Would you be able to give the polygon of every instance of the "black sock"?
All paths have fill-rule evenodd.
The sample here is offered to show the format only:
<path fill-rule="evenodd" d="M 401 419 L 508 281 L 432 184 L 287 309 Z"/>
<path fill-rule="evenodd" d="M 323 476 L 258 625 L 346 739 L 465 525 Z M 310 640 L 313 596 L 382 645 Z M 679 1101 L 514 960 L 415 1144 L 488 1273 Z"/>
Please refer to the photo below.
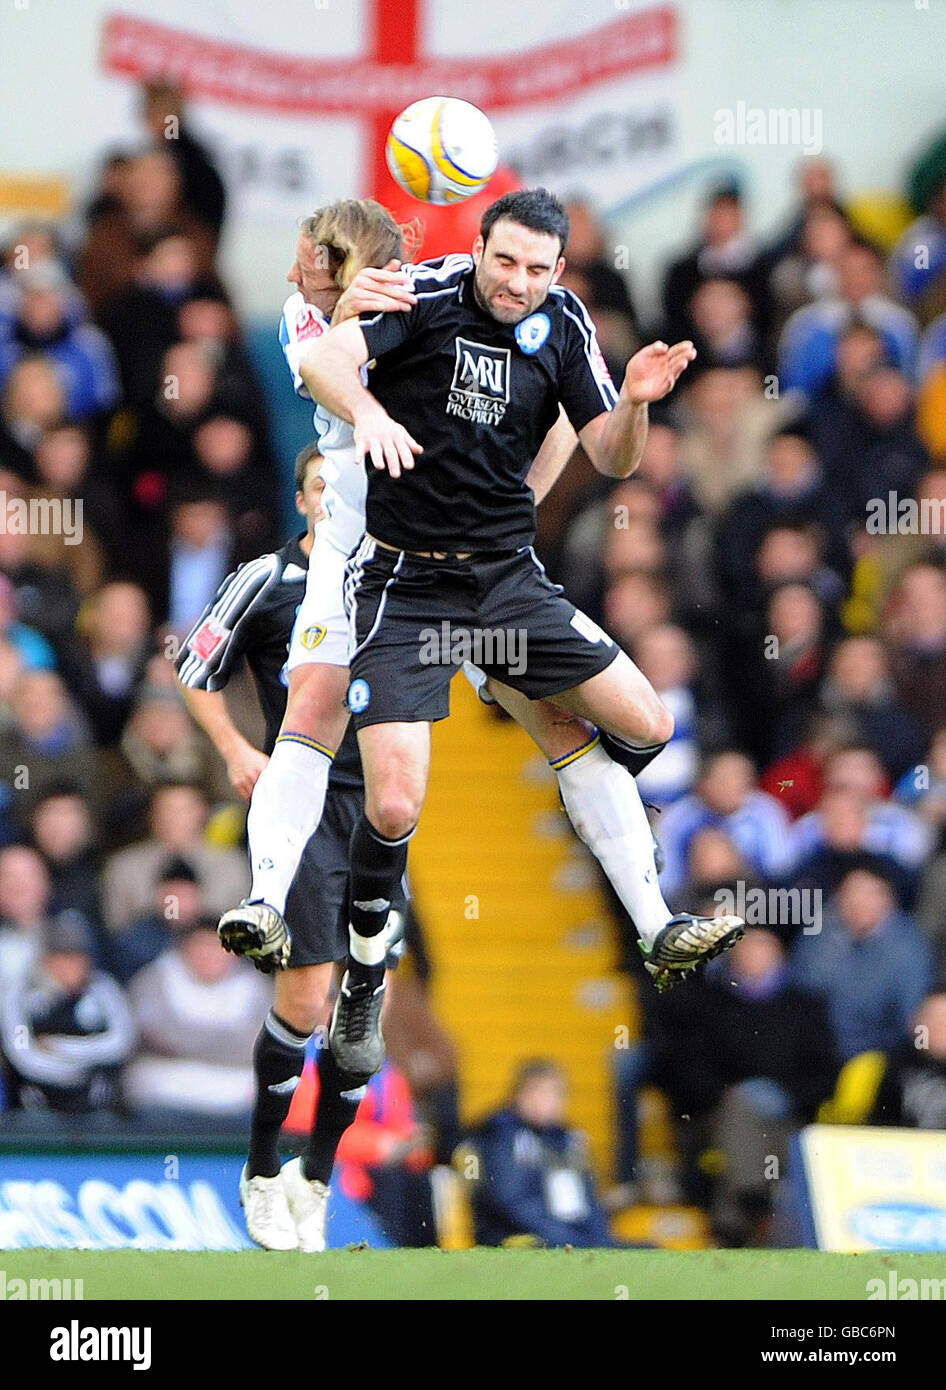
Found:
<path fill-rule="evenodd" d="M 254 1046 L 254 1072 L 256 1080 L 256 1097 L 251 1124 L 251 1131 L 247 1171 L 248 1176 L 276 1177 L 281 1167 L 278 1149 L 280 1130 L 289 1112 L 296 1081 L 302 1073 L 308 1036 L 299 1033 L 271 1010 L 264 1022 Z"/>
<path fill-rule="evenodd" d="M 329 1184 L 339 1143 L 344 1133 L 353 1122 L 367 1085 L 364 1077 L 356 1077 L 340 1069 L 329 1047 L 320 1048 L 318 1060 L 319 1093 L 316 1117 L 303 1160 L 303 1171 L 306 1178 Z"/>
<path fill-rule="evenodd" d="M 354 827 L 351 842 L 350 924 L 356 934 L 365 937 L 377 936 L 384 930 L 390 910 L 392 897 L 406 869 L 408 844 L 414 830 L 394 841 L 380 835 L 363 813 Z M 384 960 L 376 965 L 365 965 L 349 955 L 348 968 L 352 983 L 369 982 L 375 988 L 384 978 Z"/>

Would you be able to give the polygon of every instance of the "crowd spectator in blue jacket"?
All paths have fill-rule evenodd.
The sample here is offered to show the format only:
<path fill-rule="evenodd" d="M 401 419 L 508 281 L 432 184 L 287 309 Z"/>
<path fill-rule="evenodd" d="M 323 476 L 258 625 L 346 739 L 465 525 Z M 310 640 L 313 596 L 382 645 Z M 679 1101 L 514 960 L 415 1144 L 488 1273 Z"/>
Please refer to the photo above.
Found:
<path fill-rule="evenodd" d="M 615 1245 L 591 1176 L 585 1135 L 566 1127 L 567 1088 L 563 1072 L 551 1061 L 533 1061 L 525 1064 L 518 1073 L 509 1105 L 487 1118 L 473 1139 L 480 1166 L 474 1197 L 477 1244 L 500 1245 L 514 1237 L 530 1236 L 549 1246 L 601 1247 Z"/>
<path fill-rule="evenodd" d="M 850 870 L 842 880 L 834 899 L 825 912 L 820 933 L 800 936 L 793 952 L 793 968 L 797 982 L 825 998 L 842 1061 L 867 1050 L 892 1050 L 900 1041 L 911 1018 L 930 988 L 932 971 L 930 946 L 914 918 L 897 910 L 893 889 L 882 868 L 875 862 Z"/>

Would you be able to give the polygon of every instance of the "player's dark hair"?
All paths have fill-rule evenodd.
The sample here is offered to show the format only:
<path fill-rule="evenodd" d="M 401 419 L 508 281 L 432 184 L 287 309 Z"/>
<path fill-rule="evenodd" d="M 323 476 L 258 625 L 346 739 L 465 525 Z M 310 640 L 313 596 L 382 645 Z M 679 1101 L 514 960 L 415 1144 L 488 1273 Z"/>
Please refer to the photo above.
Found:
<path fill-rule="evenodd" d="M 570 228 L 569 220 L 561 201 L 544 187 L 507 193 L 488 207 L 482 216 L 480 230 L 484 243 L 488 242 L 490 232 L 498 220 L 507 220 L 515 222 L 533 231 L 558 237 L 560 244 L 560 254 L 564 252 L 568 239 Z"/>
<path fill-rule="evenodd" d="M 323 459 L 317 441 L 311 441 L 300 450 L 296 457 L 294 468 L 294 474 L 295 488 L 297 492 L 303 491 L 305 485 L 308 466 L 313 459 Z"/>

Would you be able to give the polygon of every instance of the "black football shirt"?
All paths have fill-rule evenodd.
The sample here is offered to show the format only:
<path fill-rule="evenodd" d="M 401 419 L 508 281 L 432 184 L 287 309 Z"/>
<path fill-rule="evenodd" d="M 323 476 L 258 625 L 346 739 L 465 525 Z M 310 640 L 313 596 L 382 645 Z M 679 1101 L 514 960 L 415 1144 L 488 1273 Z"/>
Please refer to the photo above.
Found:
<path fill-rule="evenodd" d="M 453 255 L 409 269 L 417 302 L 410 311 L 363 315 L 360 322 L 372 360 L 368 387 L 393 418 L 403 424 L 424 449 L 411 470 L 396 479 L 368 464 L 367 532 L 377 539 L 406 550 L 506 551 L 530 544 L 535 534 L 535 503 L 525 478 L 544 437 L 557 420 L 561 402 L 575 431 L 616 404 L 617 394 L 600 351 L 591 319 L 579 298 L 555 285 L 539 309 L 515 326 L 501 323 L 479 305 L 474 294 L 472 257 Z"/>
<path fill-rule="evenodd" d="M 264 752 L 271 753 L 283 719 L 287 698 L 285 667 L 292 628 L 305 591 L 308 561 L 297 536 L 278 550 L 244 564 L 226 578 L 183 643 L 176 665 L 181 682 L 191 688 L 223 691 L 240 659 L 245 657 L 253 677 L 266 725 Z M 363 785 L 361 766 L 354 729 L 350 725 L 333 761 L 329 785 L 360 789 Z"/>

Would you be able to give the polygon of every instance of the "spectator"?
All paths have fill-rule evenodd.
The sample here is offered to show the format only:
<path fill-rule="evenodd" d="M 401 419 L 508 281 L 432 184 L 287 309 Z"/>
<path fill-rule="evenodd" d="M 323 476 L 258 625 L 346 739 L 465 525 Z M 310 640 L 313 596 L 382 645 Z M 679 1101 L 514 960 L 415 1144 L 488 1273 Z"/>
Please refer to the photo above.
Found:
<path fill-rule="evenodd" d="M 887 654 L 882 642 L 875 637 L 864 635 L 847 638 L 839 643 L 832 653 L 819 696 L 819 703 L 822 708 L 845 718 L 856 728 L 859 741 L 870 746 L 882 761 L 888 776 L 899 777 L 920 757 L 924 749 L 924 730 L 915 717 L 907 712 L 896 693 L 891 676 Z"/>
<path fill-rule="evenodd" d="M 20 787 L 25 809 L 29 808 L 51 783 L 61 782 L 64 778 L 73 780 L 91 801 L 98 795 L 96 762 L 85 723 L 70 697 L 66 685 L 57 674 L 46 670 L 22 673 L 13 691 L 11 706 L 15 723 L 0 739 L 0 764 L 26 770 L 20 776 Z"/>
<path fill-rule="evenodd" d="M 119 930 L 141 914 L 151 909 L 155 887 L 170 856 L 179 857 L 192 867 L 204 892 L 207 912 L 219 915 L 244 896 L 249 881 L 244 858 L 238 851 L 219 849 L 206 843 L 204 835 L 209 809 L 204 791 L 197 785 L 169 783 L 155 788 L 150 801 L 150 834 L 147 839 L 114 853 L 106 863 L 103 881 L 103 901 L 106 926 L 112 931 Z"/>
<path fill-rule="evenodd" d="M 835 208 L 844 216 L 839 190 L 837 170 L 829 159 L 819 156 L 801 158 L 795 171 L 798 199 L 796 208 L 789 215 L 786 228 L 767 253 L 767 260 L 776 264 L 785 255 L 797 249 L 803 242 L 806 221 L 811 211 L 818 211 L 827 206 Z"/>
<path fill-rule="evenodd" d="M 836 203 L 826 199 L 808 204 L 796 226 L 793 245 L 785 246 L 782 255 L 777 248 L 773 256 L 774 262 L 768 285 L 774 302 L 774 330 L 779 333 L 793 312 L 812 302 L 837 296 L 840 282 L 839 264 L 844 251 L 851 244 L 852 232 L 847 216 Z"/>
<path fill-rule="evenodd" d="M 825 608 L 809 584 L 785 582 L 773 590 L 768 603 L 765 635 L 748 654 L 736 698 L 741 711 L 740 726 L 743 740 L 763 766 L 790 750 L 813 709 L 826 655 Z"/>
<path fill-rule="evenodd" d="M 848 480 L 845 471 L 853 453 L 860 447 L 860 436 L 866 425 L 857 399 L 860 385 L 874 369 L 891 364 L 882 336 L 873 328 L 856 320 L 840 334 L 832 373 L 811 397 L 807 417 L 812 443 L 823 462 L 831 482 L 847 491 Z"/>
<path fill-rule="evenodd" d="M 488 1117 L 476 1131 L 473 1141 L 480 1165 L 479 1179 L 473 1191 L 477 1244 L 496 1246 L 526 1235 L 548 1246 L 601 1247 L 615 1245 L 590 1174 L 585 1136 L 565 1126 L 567 1096 L 565 1076 L 554 1062 L 537 1061 L 524 1064 L 518 1073 L 509 1105 Z"/>
<path fill-rule="evenodd" d="M 752 304 L 748 294 L 738 281 L 721 277 L 704 281 L 694 292 L 690 300 L 690 315 L 693 326 L 693 340 L 703 367 L 739 367 L 748 365 L 764 372 L 768 365 L 764 345 L 752 315 Z"/>
<path fill-rule="evenodd" d="M 832 897 L 848 873 L 867 864 L 878 869 L 890 882 L 900 907 L 909 907 L 916 894 L 916 877 L 888 855 L 869 849 L 869 827 L 868 808 L 863 797 L 853 790 L 838 787 L 824 790 L 811 816 L 818 824 L 817 838 L 800 853 L 798 862 L 790 877 L 792 886 L 803 891 L 817 891 L 827 897 Z"/>
<path fill-rule="evenodd" d="M 77 643 L 66 653 L 65 668 L 68 679 L 100 745 L 110 745 L 118 740 L 128 720 L 142 680 L 151 645 L 149 605 L 145 594 L 138 585 L 125 581 L 113 581 L 103 586 L 83 607 L 78 626 L 82 644 Z"/>
<path fill-rule="evenodd" d="M 663 306 L 666 322 L 667 341 L 673 342 L 693 337 L 692 297 L 701 284 L 710 279 L 726 277 L 742 286 L 752 305 L 755 322 L 764 330 L 768 322 L 769 307 L 765 268 L 757 247 L 746 229 L 742 196 L 737 186 L 726 186 L 713 191 L 707 201 L 698 245 L 669 268 L 663 285 Z"/>
<path fill-rule="evenodd" d="M 49 642 L 37 630 L 17 621 L 17 595 L 9 578 L 0 572 L 0 637 L 17 654 L 21 671 L 53 671 L 57 665 L 55 652 Z"/>
<path fill-rule="evenodd" d="M 227 1120 L 242 1130 L 248 1124 L 254 1091 L 252 1052 L 260 1021 L 271 1003 L 271 985 L 246 963 L 228 956 L 220 947 L 213 920 L 205 919 L 182 932 L 180 941 L 136 974 L 129 987 L 133 1016 L 141 1037 L 141 1050 L 125 1071 L 125 1096 L 132 1108 L 153 1120 L 172 1124 L 177 1116 L 203 1119 L 215 1128 Z"/>
<path fill-rule="evenodd" d="M 686 1126 L 686 1144 L 693 1160 L 697 1146 L 706 1146 L 720 1156 L 722 1170 L 712 1186 L 711 1209 L 715 1239 L 728 1246 L 764 1243 L 767 1223 L 772 1214 L 771 1157 L 776 1158 L 776 1174 L 785 1170 L 792 1131 L 813 1118 L 819 1104 L 831 1093 L 837 1069 L 834 1043 L 825 1006 L 817 996 L 792 982 L 779 936 L 768 928 L 751 927 L 729 954 L 724 968 L 709 971 L 705 987 L 693 992 L 689 1008 L 657 1015 L 663 1025 L 654 1044 L 654 1073 L 670 1091 L 676 1113 L 690 1115 L 696 1124 Z"/>
<path fill-rule="evenodd" d="M 114 184 L 115 200 L 97 207 L 77 262 L 77 281 L 89 304 L 94 317 L 99 318 L 115 296 L 130 284 L 134 276 L 137 255 L 142 240 L 169 226 L 180 227 L 193 244 L 198 273 L 208 274 L 212 271 L 216 242 L 214 232 L 185 206 L 180 172 L 168 142 L 162 143 L 132 156 Z"/>
<path fill-rule="evenodd" d="M 758 373 L 748 367 L 717 367 L 701 372 L 682 387 L 681 418 L 683 429 L 681 457 L 688 483 L 700 508 L 714 520 L 722 515 L 733 498 L 758 478 L 763 447 L 785 412 L 785 407 L 763 394 Z"/>
<path fill-rule="evenodd" d="M 17 283 L 19 293 L 15 316 L 5 334 L 0 335 L 0 388 L 17 363 L 32 354 L 40 354 L 57 369 L 65 386 L 67 414 L 72 418 L 81 419 L 108 411 L 117 403 L 119 395 L 117 364 L 108 340 L 99 328 L 84 321 L 76 322 L 74 313 L 75 293 L 62 269 L 54 261 L 44 261 L 19 275 Z"/>
<path fill-rule="evenodd" d="M 141 688 L 132 714 L 113 757 L 115 786 L 111 796 L 111 813 L 133 824 L 140 817 L 152 792 L 157 785 L 170 782 L 189 782 L 201 785 L 216 798 L 226 799 L 231 793 L 212 748 L 191 719 L 176 688 L 147 684 Z"/>
<path fill-rule="evenodd" d="M 142 969 L 181 941 L 185 933 L 198 925 L 204 915 L 204 899 L 196 874 L 188 862 L 174 856 L 159 873 L 150 910 L 113 932 L 110 943 L 111 971 L 121 983 L 126 984 Z"/>
<path fill-rule="evenodd" d="M 791 316 L 783 329 L 778 345 L 780 386 L 783 391 L 798 390 L 811 397 L 829 380 L 836 367 L 838 343 L 842 333 L 856 321 L 866 323 L 879 333 L 893 363 L 908 376 L 913 373 L 918 345 L 919 328 L 915 316 L 888 296 L 882 258 L 876 248 L 863 238 L 854 238 L 841 254 L 838 263 L 839 284 L 837 296 L 803 307 Z"/>
<path fill-rule="evenodd" d="M 224 578 L 234 567 L 234 535 L 226 505 L 214 488 L 197 484 L 180 491 L 171 511 L 171 530 L 167 609 L 169 629 L 182 640 L 214 597 Z"/>
<path fill-rule="evenodd" d="M 623 647 L 628 648 L 651 626 L 670 621 L 672 616 L 672 604 L 670 591 L 665 579 L 658 575 L 641 572 L 628 572 L 611 582 L 604 599 L 604 616 L 607 629 Z"/>
<path fill-rule="evenodd" d="M 0 570 L 12 584 L 15 592 L 16 614 L 19 621 L 41 633 L 51 644 L 60 658 L 72 638 L 74 625 L 79 609 L 79 600 L 67 567 L 38 558 L 39 548 L 34 545 L 35 539 L 16 528 L 0 529 Z"/>
<path fill-rule="evenodd" d="M 185 116 L 182 95 L 179 89 L 166 82 L 149 82 L 142 88 L 142 117 L 152 138 L 157 142 L 166 141 L 168 149 L 177 166 L 181 182 L 181 194 L 184 205 L 200 222 L 208 227 L 215 240 L 219 238 L 226 210 L 226 195 L 223 182 L 206 148 L 195 137 Z"/>
<path fill-rule="evenodd" d="M 196 248 L 180 228 L 168 224 L 139 240 L 135 248 L 132 277 L 128 285 L 111 298 L 100 319 L 112 343 L 120 366 L 125 403 L 134 408 L 142 408 L 155 398 L 161 385 L 160 370 L 163 357 L 181 338 L 182 309 L 191 301 L 222 298 L 222 291 L 215 276 L 199 275 Z"/>
<path fill-rule="evenodd" d="M 278 504 L 274 475 L 268 458 L 258 453 L 251 423 L 233 413 L 221 412 L 206 416 L 192 433 L 192 444 L 199 475 L 210 487 L 215 488 L 226 505 L 233 524 L 239 553 L 253 558 L 276 540 Z"/>
<path fill-rule="evenodd" d="M 894 1049 L 931 984 L 930 950 L 915 920 L 897 909 L 891 882 L 877 866 L 866 864 L 848 871 L 823 918 L 821 933 L 799 937 L 794 949 L 792 964 L 796 982 L 825 998 L 842 1062 L 866 1050 Z"/>
<path fill-rule="evenodd" d="M 925 997 L 912 1020 L 912 1029 L 887 1056 L 885 1068 L 869 1123 L 883 1126 L 942 1131 L 946 1129 L 946 990 L 940 989 Z"/>
<path fill-rule="evenodd" d="M 71 422 L 65 422 L 45 431 L 37 442 L 34 459 L 37 481 L 28 491 L 28 497 L 52 508 L 60 508 L 64 521 L 61 532 L 50 529 L 48 534 L 31 536 L 31 555 L 36 563 L 66 572 L 76 593 L 84 599 L 103 582 L 107 561 L 103 539 L 114 541 L 122 530 L 124 522 L 109 486 L 101 476 L 92 476 L 92 453 L 89 435 L 85 427 Z M 67 529 L 65 522 L 71 516 L 71 524 Z"/>
<path fill-rule="evenodd" d="M 91 806 L 73 781 L 50 784 L 34 806 L 30 824 L 33 846 L 42 856 L 50 877 L 50 909 L 53 913 L 67 909 L 78 910 L 94 931 L 101 931 L 102 913 L 98 881 L 99 864 L 95 844 L 95 830 Z M 104 965 L 101 952 L 96 951 L 96 960 Z"/>
<path fill-rule="evenodd" d="M 135 1035 L 128 1003 L 115 981 L 92 966 L 92 946 L 87 927 L 78 913 L 62 912 L 48 925 L 39 965 L 8 982 L 0 996 L 0 1045 L 13 1082 L 13 1104 L 23 1109 L 84 1114 L 113 1111 L 119 1106 L 119 1070 L 131 1052 Z"/>
<path fill-rule="evenodd" d="M 45 430 L 57 424 L 65 417 L 67 409 L 67 394 L 61 376 L 54 363 L 44 355 L 32 353 L 18 360 L 8 372 L 0 397 L 0 460 L 25 482 L 32 482 L 35 477 L 33 454 L 38 441 Z"/>
<path fill-rule="evenodd" d="M 689 859 L 693 838 L 700 830 L 710 826 L 721 827 L 736 846 L 753 873 L 763 878 L 781 877 L 791 868 L 793 857 L 788 816 L 776 799 L 757 789 L 755 773 L 750 759 L 737 750 L 724 750 L 708 756 L 693 793 L 679 800 L 662 815 L 659 838 L 665 861 L 660 883 L 666 896 L 672 899 L 690 876 Z"/>
<path fill-rule="evenodd" d="M 946 294 L 944 290 L 944 273 L 946 269 L 946 177 L 940 184 L 929 192 L 923 213 L 907 227 L 898 241 L 892 254 L 890 270 L 891 280 L 899 297 L 926 323 L 943 310 Z M 921 247 L 925 254 L 918 254 Z"/>
<path fill-rule="evenodd" d="M 824 790 L 824 770 L 827 759 L 834 750 L 856 740 L 858 731 L 855 725 L 842 715 L 828 714 L 816 708 L 805 725 L 798 743 L 767 768 L 760 781 L 761 789 L 777 797 L 793 819 L 814 810 Z"/>
<path fill-rule="evenodd" d="M 32 849 L 22 846 L 11 845 L 0 850 L 0 998 L 8 980 L 29 970 L 40 958 L 42 937 L 49 915 L 51 886 L 48 872 L 40 855 Z"/>
<path fill-rule="evenodd" d="M 874 498 L 886 499 L 891 491 L 906 497 L 912 495 L 929 462 L 926 450 L 917 433 L 913 387 L 904 372 L 882 363 L 866 371 L 853 389 L 851 428 L 846 440 L 837 448 L 834 463 L 834 483 L 843 484 L 848 514 L 860 524 Z"/>
<path fill-rule="evenodd" d="M 891 646 L 891 665 L 894 681 L 904 705 L 931 734 L 946 706 L 946 566 L 920 561 L 906 566 L 892 592 L 885 620 L 885 634 Z"/>
<path fill-rule="evenodd" d="M 864 847 L 871 852 L 888 856 L 908 871 L 917 871 L 932 849 L 932 837 L 927 826 L 913 813 L 890 799 L 890 783 L 878 754 L 869 745 L 853 744 L 837 749 L 828 757 L 825 767 L 825 790 L 847 792 L 857 797 L 864 809 L 866 817 Z M 798 820 L 792 830 L 796 857 L 801 861 L 822 843 L 822 827 L 818 810 Z"/>

